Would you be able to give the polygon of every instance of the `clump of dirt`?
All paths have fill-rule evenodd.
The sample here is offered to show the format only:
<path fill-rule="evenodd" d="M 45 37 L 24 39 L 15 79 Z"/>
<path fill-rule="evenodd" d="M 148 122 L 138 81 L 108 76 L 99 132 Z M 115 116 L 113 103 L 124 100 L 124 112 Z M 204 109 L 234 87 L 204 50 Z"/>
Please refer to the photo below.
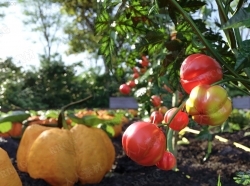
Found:
<path fill-rule="evenodd" d="M 233 179 L 238 171 L 245 171 L 250 170 L 250 153 L 236 147 L 231 143 L 223 143 L 215 139 L 213 142 L 213 148 L 209 159 L 204 162 L 203 159 L 206 153 L 207 141 L 201 141 L 196 139 L 194 134 L 186 133 L 185 136 L 188 139 L 190 143 L 186 145 L 182 145 L 178 146 L 178 154 L 177 158 L 178 164 L 178 171 L 165 171 L 159 170 L 156 166 L 148 167 L 144 167 L 139 165 L 134 162 L 124 154 L 121 143 L 122 135 L 112 139 L 114 145 L 116 150 L 116 160 L 112 169 L 99 184 L 92 184 L 87 186 L 167 186 L 213 186 L 217 185 L 218 178 L 219 174 L 222 186 L 238 186 Z M 0 140 L 0 146 L 7 151 L 15 167 L 16 152 L 18 147 L 18 141 L 9 138 Z M 244 145 L 249 146 L 250 136 L 244 137 L 244 132 L 240 131 L 238 132 L 221 134 L 221 136 Z M 46 182 L 40 179 L 33 179 L 26 173 L 21 172 L 17 170 L 20 177 L 23 183 L 23 186 L 49 186 Z M 128 125 L 123 127 L 123 131 L 124 131 Z M 78 182 L 75 186 L 81 186 Z"/>

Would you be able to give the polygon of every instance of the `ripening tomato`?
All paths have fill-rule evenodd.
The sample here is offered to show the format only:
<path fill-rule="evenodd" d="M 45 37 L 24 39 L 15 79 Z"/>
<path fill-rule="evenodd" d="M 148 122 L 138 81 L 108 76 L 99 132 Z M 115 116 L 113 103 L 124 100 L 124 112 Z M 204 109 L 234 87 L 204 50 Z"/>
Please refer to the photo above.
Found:
<path fill-rule="evenodd" d="M 173 169 L 176 165 L 176 159 L 174 155 L 170 152 L 169 151 L 165 151 L 163 156 L 162 158 L 156 165 L 159 169 L 164 170 L 169 170 Z"/>
<path fill-rule="evenodd" d="M 132 123 L 125 131 L 122 137 L 122 145 L 124 150 L 128 157 L 129 157 L 134 161 L 139 164 L 143 166 L 152 166 L 154 165 L 161 160 L 164 153 L 166 149 L 166 138 L 162 130 L 155 125 L 151 123 L 142 121 L 137 121 L 139 122 Z"/>
<path fill-rule="evenodd" d="M 223 74 L 222 69 L 219 63 L 214 59 L 206 55 L 202 54 L 193 54 L 189 56 L 183 61 L 183 62 L 180 69 L 180 81 L 183 88 L 189 95 L 191 91 L 191 90 L 198 85 L 203 84 L 211 85 L 212 84 L 222 79 Z"/>
<path fill-rule="evenodd" d="M 165 106 L 161 106 L 160 108 L 159 106 L 159 110 L 164 116 L 167 111 L 169 109 Z"/>
<path fill-rule="evenodd" d="M 164 115 L 159 111 L 153 111 L 150 116 L 150 119 L 151 123 L 155 124 L 159 124 L 163 121 L 164 117 Z"/>
<path fill-rule="evenodd" d="M 130 93 L 131 89 L 127 84 L 122 84 L 121 86 L 120 84 L 119 91 L 123 94 L 128 95 Z"/>
<path fill-rule="evenodd" d="M 223 124 L 228 118 L 232 111 L 232 103 L 230 99 L 229 97 L 228 99 L 227 91 L 222 87 L 218 85 L 211 86 L 209 85 L 199 85 L 194 88 L 191 92 L 189 98 L 186 102 L 186 110 L 189 115 L 192 115 L 192 117 L 198 124 L 205 125 L 217 126 Z"/>
<path fill-rule="evenodd" d="M 146 56 L 142 56 L 142 61 L 141 59 L 140 63 L 142 66 L 143 67 L 148 67 L 149 65 L 149 61 Z"/>
<path fill-rule="evenodd" d="M 170 109 L 165 113 L 164 118 L 164 122 L 167 123 L 171 121 L 169 120 L 171 120 L 173 116 L 174 116 L 173 120 L 171 122 L 169 125 L 169 126 L 172 130 L 179 131 L 183 129 L 188 125 L 189 121 L 188 114 L 179 110 L 177 114 L 174 117 L 175 112 L 176 112 L 178 108 L 175 107 Z"/>
<path fill-rule="evenodd" d="M 154 107 L 159 107 L 161 104 L 161 98 L 160 97 L 156 95 L 152 95 L 151 98 L 151 103 L 152 103 Z"/>
<path fill-rule="evenodd" d="M 127 84 L 130 88 L 134 88 L 136 85 L 134 80 L 131 80 L 127 82 Z"/>
<path fill-rule="evenodd" d="M 135 79 L 139 77 L 139 73 L 135 72 L 133 75 L 133 79 Z"/>
<path fill-rule="evenodd" d="M 135 73 L 139 73 L 138 69 L 135 67 L 133 67 L 133 72 Z"/>

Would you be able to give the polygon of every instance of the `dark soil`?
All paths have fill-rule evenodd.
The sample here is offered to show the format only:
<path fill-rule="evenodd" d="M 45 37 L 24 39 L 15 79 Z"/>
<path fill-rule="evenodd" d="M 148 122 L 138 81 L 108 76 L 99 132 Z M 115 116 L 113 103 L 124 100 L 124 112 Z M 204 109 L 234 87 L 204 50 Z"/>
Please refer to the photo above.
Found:
<path fill-rule="evenodd" d="M 233 179 L 238 171 L 245 171 L 250 170 L 250 153 L 236 147 L 231 143 L 224 143 L 214 139 L 212 152 L 209 159 L 205 162 L 202 161 L 206 153 L 207 142 L 198 140 L 196 139 L 194 134 L 186 133 L 184 136 L 189 140 L 190 144 L 178 146 L 178 154 L 177 158 L 178 164 L 178 171 L 164 171 L 160 170 L 154 166 L 152 167 L 145 167 L 138 165 L 127 157 L 124 153 L 121 146 L 121 136 L 117 137 L 112 140 L 117 154 L 115 163 L 111 172 L 107 174 L 101 183 L 87 186 L 217 186 L 218 176 L 219 174 L 222 186 L 237 186 Z M 0 140 L 0 146 L 7 151 L 15 166 L 15 158 L 18 142 L 10 138 L 5 140 Z M 244 137 L 244 132 L 240 131 L 238 132 L 221 134 L 221 136 L 249 147 L 250 145 L 250 136 Z M 33 180 L 28 174 L 18 171 L 19 174 L 24 186 L 50 186 L 42 180 Z M 78 186 L 81 184 L 77 184 L 74 186 Z M 124 131 L 125 129 L 127 126 L 124 126 Z"/>

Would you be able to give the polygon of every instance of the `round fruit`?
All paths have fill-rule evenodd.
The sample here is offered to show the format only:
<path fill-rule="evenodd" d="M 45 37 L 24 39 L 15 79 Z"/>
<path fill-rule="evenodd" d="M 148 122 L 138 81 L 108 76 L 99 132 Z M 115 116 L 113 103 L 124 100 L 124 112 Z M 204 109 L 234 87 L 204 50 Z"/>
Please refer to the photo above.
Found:
<path fill-rule="evenodd" d="M 146 56 L 142 56 L 142 60 L 140 62 L 141 66 L 144 67 L 148 67 L 149 65 L 149 61 Z"/>
<path fill-rule="evenodd" d="M 158 108 L 160 109 L 159 110 L 163 115 L 167 112 L 168 108 L 166 106 L 162 106 Z"/>
<path fill-rule="evenodd" d="M 151 95 L 151 103 L 154 105 L 152 106 L 159 107 L 161 104 L 161 98 L 158 96 L 157 95 L 153 95 L 152 97 Z"/>
<path fill-rule="evenodd" d="M 164 115 L 159 111 L 153 111 L 150 116 L 150 119 L 151 123 L 155 124 L 159 124 L 163 121 L 164 117 Z"/>
<path fill-rule="evenodd" d="M 161 160 L 164 153 L 166 149 L 166 138 L 162 130 L 155 125 L 151 123 L 142 121 L 138 121 L 130 125 L 125 131 L 122 138 L 122 145 L 124 150 L 128 157 L 129 157 L 134 161 L 139 164 L 143 166 L 152 166 L 154 165 Z"/>
<path fill-rule="evenodd" d="M 119 91 L 123 94 L 128 95 L 129 94 L 131 90 L 130 86 L 126 84 L 122 84 L 121 86 L 120 84 Z"/>
<path fill-rule="evenodd" d="M 179 131 L 186 127 L 188 125 L 189 121 L 188 114 L 179 110 L 175 116 L 174 115 L 176 112 L 178 108 L 175 107 L 169 110 L 165 113 L 164 118 L 165 123 L 166 123 L 170 122 L 169 126 L 172 130 Z M 170 123 L 171 118 L 172 120 Z"/>
<path fill-rule="evenodd" d="M 134 80 L 135 79 L 139 77 L 139 73 L 135 72 L 133 75 Z"/>
<path fill-rule="evenodd" d="M 159 162 L 158 161 L 156 165 L 159 169 L 164 170 L 169 170 L 173 169 L 176 165 L 176 159 L 174 155 L 170 152 L 169 151 L 165 151 L 163 156 L 161 160 Z"/>
<path fill-rule="evenodd" d="M 131 80 L 127 82 L 127 84 L 130 88 L 134 88 L 136 85 L 134 80 Z"/>
<path fill-rule="evenodd" d="M 191 90 L 198 85 L 205 84 L 210 85 L 222 79 L 223 74 L 222 69 L 219 63 L 214 59 L 206 55 L 202 54 L 193 54 L 189 56 L 188 56 L 183 62 L 180 69 L 180 81 L 183 88 L 189 95 L 191 91 Z"/>

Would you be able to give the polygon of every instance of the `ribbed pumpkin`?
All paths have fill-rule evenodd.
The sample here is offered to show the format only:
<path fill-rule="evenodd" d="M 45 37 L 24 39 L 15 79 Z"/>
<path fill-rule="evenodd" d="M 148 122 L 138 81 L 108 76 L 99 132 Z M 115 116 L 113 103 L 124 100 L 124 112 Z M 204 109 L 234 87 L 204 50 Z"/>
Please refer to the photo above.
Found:
<path fill-rule="evenodd" d="M 10 159 L 6 151 L 1 148 L 0 149 L 0 185 L 3 186 L 22 186 L 22 183 L 15 169 L 12 164 Z"/>
<path fill-rule="evenodd" d="M 47 127 L 33 124 L 27 127 L 20 142 L 20 143 L 17 153 L 17 165 L 20 170 L 28 173 L 32 178 L 39 179 L 37 178 L 43 179 L 51 185 L 54 186 L 72 186 L 79 181 L 83 184 L 90 184 L 99 183 L 105 175 L 112 167 L 115 157 L 115 152 L 113 144 L 107 134 L 101 129 L 89 127 L 82 125 L 76 125 L 72 128 L 70 130 L 57 128 Z"/>

